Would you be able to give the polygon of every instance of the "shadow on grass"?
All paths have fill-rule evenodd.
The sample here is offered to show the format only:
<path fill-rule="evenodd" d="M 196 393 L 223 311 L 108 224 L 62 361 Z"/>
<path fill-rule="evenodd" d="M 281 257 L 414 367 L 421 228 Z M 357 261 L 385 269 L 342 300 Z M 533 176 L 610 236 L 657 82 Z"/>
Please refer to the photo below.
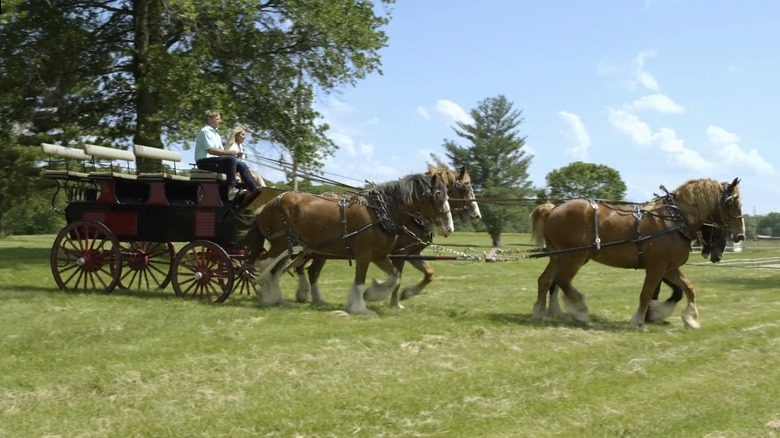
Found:
<path fill-rule="evenodd" d="M 590 315 L 590 323 L 586 325 L 581 324 L 575 321 L 571 316 L 565 315 L 561 317 L 551 318 L 544 320 L 540 320 L 536 318 L 531 314 L 490 313 L 486 314 L 487 319 L 493 323 L 499 323 L 526 326 L 537 328 L 567 328 L 609 332 L 634 332 L 638 331 L 630 327 L 627 320 L 620 320 L 608 319 L 595 315 Z M 655 323 L 651 325 L 669 325 L 665 322 L 658 324 Z"/>
<path fill-rule="evenodd" d="M 153 291 L 124 289 L 118 288 L 109 293 L 98 291 L 81 291 L 73 290 L 67 291 L 56 288 L 42 286 L 22 285 L 7 284 L 0 287 L 0 290 L 8 294 L 5 298 L 9 298 L 14 293 L 22 294 L 35 293 L 54 295 L 57 294 L 102 296 L 121 296 L 145 298 L 158 299 L 163 299 L 176 298 L 175 294 L 171 291 L 157 290 Z"/>
<path fill-rule="evenodd" d="M 5 268 L 14 269 L 31 265 L 43 264 L 47 265 L 49 264 L 51 249 L 49 248 L 36 248 L 12 247 L 10 248 L 4 248 L 0 253 L 0 264 Z"/>

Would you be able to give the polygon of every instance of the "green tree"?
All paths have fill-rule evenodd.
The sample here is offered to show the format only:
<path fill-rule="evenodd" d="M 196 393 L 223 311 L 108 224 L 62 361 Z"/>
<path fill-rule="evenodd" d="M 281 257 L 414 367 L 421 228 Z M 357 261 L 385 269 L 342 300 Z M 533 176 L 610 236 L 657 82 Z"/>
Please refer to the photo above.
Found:
<path fill-rule="evenodd" d="M 379 6 L 368 0 L 285 0 L 216 2 L 209 0 L 108 0 L 94 3 L 77 0 L 16 0 L 0 17 L 0 116 L 2 132 L 18 129 L 31 135 L 19 140 L 31 144 L 43 141 L 69 143 L 85 141 L 126 146 L 131 142 L 163 147 L 163 140 L 188 145 L 203 122 L 202 115 L 209 108 L 221 109 L 226 125 L 241 122 L 266 140 L 292 149 L 294 156 L 317 164 L 316 158 L 331 153 L 335 146 L 325 135 L 326 126 L 318 125 L 319 114 L 311 108 L 315 89 L 327 94 L 381 69 L 378 51 L 388 43 L 382 27 L 389 22 L 392 0 L 379 0 Z"/>
<path fill-rule="evenodd" d="M 14 140 L 0 141 L 0 236 L 11 234 L 19 234 L 18 230 L 28 226 L 36 227 L 35 222 L 39 222 L 41 218 L 14 214 L 19 211 L 30 211 L 39 207 L 41 198 L 29 195 L 44 192 L 49 193 L 43 180 L 40 176 L 40 170 L 36 164 L 41 155 L 31 148 L 13 146 Z M 36 228 L 43 232 L 47 232 L 51 229 Z M 55 214 L 48 210 L 49 215 Z"/>
<path fill-rule="evenodd" d="M 453 140 L 445 140 L 444 147 L 453 168 L 467 167 L 477 196 L 490 202 L 480 202 L 480 209 L 483 216 L 482 221 L 495 246 L 500 246 L 502 233 L 509 222 L 519 215 L 527 216 L 527 207 L 519 206 L 516 199 L 526 197 L 532 189 L 527 170 L 532 158 L 523 149 L 526 139 L 518 133 L 518 126 L 523 123 L 522 111 L 513 109 L 513 103 L 507 100 L 505 96 L 499 95 L 479 102 L 476 108 L 469 111 L 474 123 L 457 122 L 453 129 L 456 135 L 466 142 L 467 146 L 461 146 Z"/>
<path fill-rule="evenodd" d="M 757 234 L 766 235 L 773 237 L 780 237 L 780 213 L 774 213 L 774 212 L 762 217 L 758 220 L 757 229 Z"/>
<path fill-rule="evenodd" d="M 617 200 L 623 200 L 625 196 L 626 186 L 622 180 L 618 171 L 607 166 L 578 161 L 548 173 L 546 177 L 547 191 L 546 195 L 551 202 L 558 203 L 575 198 Z"/>

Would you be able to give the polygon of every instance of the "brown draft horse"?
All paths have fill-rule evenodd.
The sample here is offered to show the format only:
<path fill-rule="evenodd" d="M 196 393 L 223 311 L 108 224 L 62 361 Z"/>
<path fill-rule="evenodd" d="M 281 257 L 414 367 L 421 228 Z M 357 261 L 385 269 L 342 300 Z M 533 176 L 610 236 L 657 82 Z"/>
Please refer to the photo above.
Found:
<path fill-rule="evenodd" d="M 679 269 L 689 258 L 691 241 L 707 222 L 731 231 L 734 242 L 744 240 L 744 228 L 738 184 L 740 179 L 736 178 L 729 185 L 710 179 L 691 179 L 672 192 L 632 210 L 623 210 L 603 202 L 580 199 L 568 201 L 553 208 L 548 214 L 537 217 L 531 224 L 532 238 L 537 245 L 546 247 L 544 255 L 549 256 L 548 265 L 538 279 L 538 296 L 533 311 L 535 317 L 542 319 L 547 315 L 547 294 L 554 282 L 564 291 L 564 302 L 569 313 L 580 323 L 587 324 L 589 319 L 588 308 L 584 296 L 572 284 L 572 280 L 582 266 L 591 259 L 608 266 L 645 270 L 645 279 L 636 312 L 629 321 L 633 328 L 642 328 L 657 285 L 665 278 L 684 290 L 688 304 L 682 315 L 683 322 L 690 328 L 699 328 L 694 287 Z"/>
<path fill-rule="evenodd" d="M 646 315 L 645 322 L 656 322 L 665 320 L 672 314 L 677 304 L 683 297 L 683 289 L 664 277 L 661 282 L 672 289 L 671 296 L 662 302 L 658 301 L 660 293 L 661 283 L 655 288 L 650 307 Z M 726 245 L 726 237 L 720 228 L 712 224 L 703 224 L 700 239 L 702 246 L 701 254 L 704 259 L 709 258 L 712 263 L 717 263 L 721 261 Z M 549 300 L 548 315 L 558 317 L 563 315 L 558 298 L 558 286 L 554 281 L 549 290 Z M 530 215 L 530 223 L 534 223 L 538 218 L 546 217 L 556 204 L 546 203 L 536 207 Z"/>
<path fill-rule="evenodd" d="M 364 296 L 366 301 L 379 301 L 386 298 L 391 293 L 390 307 L 402 308 L 400 301 L 420 294 L 423 288 L 433 281 L 434 271 L 426 260 L 395 258 L 391 261 L 385 257 L 374 261 L 375 265 L 388 274 L 388 279 L 383 282 L 374 281 L 372 285 L 367 287 Z M 450 205 L 454 212 L 460 212 L 462 221 L 476 222 L 482 217 L 473 190 L 470 177 L 465 167 L 456 172 L 446 167 L 434 167 L 429 165 L 425 175 L 437 177 L 443 181 L 447 189 Z M 431 242 L 432 237 L 431 232 L 421 221 L 415 219 L 407 223 L 404 232 L 398 235 L 393 254 L 418 256 Z M 304 265 L 299 266 L 296 270 L 299 284 L 296 295 L 297 302 L 306 302 L 311 294 L 312 304 L 317 305 L 327 304 L 322 297 L 318 285 L 318 280 L 321 270 L 326 262 L 325 258 L 314 258 L 307 269 L 308 279 L 303 275 Z M 415 285 L 406 287 L 399 293 L 401 278 L 405 261 L 409 263 L 424 274 L 423 279 Z"/>
<path fill-rule="evenodd" d="M 370 263 L 387 257 L 394 249 L 399 231 L 416 216 L 445 236 L 454 230 L 445 183 L 439 177 L 413 173 L 395 181 L 384 183 L 353 197 L 340 199 L 297 192 L 285 192 L 258 209 L 244 239 L 250 251 L 250 259 L 256 259 L 259 301 L 262 306 L 284 304 L 279 283 L 281 274 L 304 260 L 307 255 L 313 253 L 355 260 L 355 277 L 344 309 L 350 313 L 376 315 L 365 304 L 364 296 L 366 272 Z M 303 248 L 292 265 L 286 266 L 296 246 Z M 263 251 L 266 239 L 271 247 Z"/>

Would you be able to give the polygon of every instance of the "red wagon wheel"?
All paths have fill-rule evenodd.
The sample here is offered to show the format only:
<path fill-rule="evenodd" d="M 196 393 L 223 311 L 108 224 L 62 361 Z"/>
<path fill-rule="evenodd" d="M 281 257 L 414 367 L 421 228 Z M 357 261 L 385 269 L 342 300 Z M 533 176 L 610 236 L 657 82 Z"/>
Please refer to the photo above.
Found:
<path fill-rule="evenodd" d="M 251 263 L 247 262 L 242 258 L 233 258 L 233 264 L 235 276 L 233 292 L 241 295 L 244 294 L 251 297 L 255 289 L 253 282 L 257 273 L 256 267 Z"/>
<path fill-rule="evenodd" d="M 234 279 L 234 271 L 231 259 L 223 248 L 212 242 L 203 240 L 198 240 L 190 243 L 183 247 L 174 258 L 171 274 L 171 281 L 176 295 L 180 297 L 207 300 L 211 302 L 223 302 L 229 295 L 233 287 Z"/>
<path fill-rule="evenodd" d="M 149 290 L 164 289 L 170 281 L 171 265 L 175 254 L 173 245 L 169 242 L 155 242 L 134 241 L 121 243 L 124 266 L 119 285 L 122 289 L 144 289 Z"/>
<path fill-rule="evenodd" d="M 50 256 L 51 269 L 56 283 L 60 289 L 67 290 L 100 291 L 111 292 L 116 286 L 120 277 L 122 262 L 122 256 L 119 243 L 115 235 L 102 223 L 90 220 L 79 220 L 62 229 L 55 239 Z"/>

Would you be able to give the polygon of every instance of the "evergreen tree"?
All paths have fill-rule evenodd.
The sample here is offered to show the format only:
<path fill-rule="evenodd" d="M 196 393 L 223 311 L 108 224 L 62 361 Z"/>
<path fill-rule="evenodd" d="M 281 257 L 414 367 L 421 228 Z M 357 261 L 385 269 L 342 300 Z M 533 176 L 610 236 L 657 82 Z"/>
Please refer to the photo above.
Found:
<path fill-rule="evenodd" d="M 527 216 L 528 206 L 521 206 L 516 199 L 525 197 L 532 191 L 528 170 L 532 157 L 527 155 L 524 149 L 525 138 L 516 131 L 523 120 L 521 111 L 513 109 L 513 104 L 507 100 L 505 96 L 499 95 L 479 102 L 476 108 L 469 111 L 474 123 L 457 122 L 453 129 L 456 135 L 465 141 L 468 145 L 462 146 L 452 140 L 445 140 L 444 147 L 453 168 L 466 167 L 471 177 L 477 198 L 487 198 L 490 202 L 480 203 L 480 209 L 483 215 L 482 221 L 488 233 L 491 237 L 493 246 L 500 246 L 500 236 L 506 224 L 520 216 Z"/>

